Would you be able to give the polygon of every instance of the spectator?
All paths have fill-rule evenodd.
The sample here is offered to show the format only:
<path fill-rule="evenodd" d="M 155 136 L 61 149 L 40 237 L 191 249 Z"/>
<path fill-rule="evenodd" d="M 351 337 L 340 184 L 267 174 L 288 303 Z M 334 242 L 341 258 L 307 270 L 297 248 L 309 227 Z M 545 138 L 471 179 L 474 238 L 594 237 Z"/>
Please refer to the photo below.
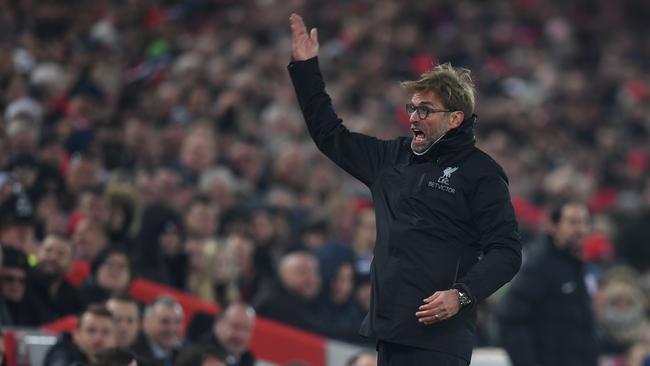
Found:
<path fill-rule="evenodd" d="M 65 276 L 71 266 L 74 254 L 72 244 L 66 237 L 56 234 L 49 234 L 43 241 L 38 251 L 37 256 L 38 262 L 33 272 L 33 286 L 37 293 L 40 305 L 48 315 L 48 321 L 52 321 L 63 316 L 80 313 L 82 309 L 82 304 L 79 292 L 77 288 L 73 286 L 66 280 Z"/>
<path fill-rule="evenodd" d="M 74 251 L 79 259 L 88 261 L 92 261 L 96 259 L 102 251 L 109 247 L 110 243 L 108 233 L 106 229 L 101 223 L 90 218 L 81 218 L 78 223 L 74 226 L 74 231 L 72 235 L 72 239 L 74 246 Z"/>
<path fill-rule="evenodd" d="M 590 296 L 585 285 L 584 265 L 579 257 L 584 238 L 589 231 L 590 215 L 587 207 L 580 202 L 567 201 L 560 204 L 550 212 L 551 228 L 547 241 L 541 244 L 539 251 L 532 254 L 528 261 L 512 283 L 497 311 L 501 328 L 502 341 L 514 366 L 523 365 L 596 365 L 598 352 L 595 333 L 595 325 Z"/>
<path fill-rule="evenodd" d="M 132 278 L 132 269 L 129 257 L 125 250 L 118 247 L 109 247 L 102 252 L 91 264 L 91 275 L 80 285 L 79 290 L 83 303 L 87 304 L 96 303 L 103 303 L 112 295 L 126 293 L 130 285 Z"/>
<path fill-rule="evenodd" d="M 644 341 L 650 334 L 650 324 L 645 316 L 644 297 L 638 285 L 631 279 L 627 280 L 621 279 L 606 280 L 599 292 L 597 304 L 599 344 L 602 354 L 621 357 L 625 355 L 634 344 Z"/>
<path fill-rule="evenodd" d="M 130 350 L 133 346 L 140 331 L 140 312 L 138 304 L 135 299 L 134 299 L 128 295 L 120 294 L 112 295 L 106 302 L 106 308 L 112 313 L 116 323 L 116 346 L 125 350 Z"/>
<path fill-rule="evenodd" d="M 244 303 L 239 302 L 235 302 L 226 307 L 215 319 L 213 327 L 211 331 L 204 339 L 204 346 L 214 348 L 225 354 L 226 365 L 231 366 L 251 366 L 255 365 L 255 357 L 250 350 L 250 341 L 255 323 L 255 311 L 249 306 Z"/>
<path fill-rule="evenodd" d="M 8 317 L 5 321 L 4 325 L 22 326 L 35 326 L 40 324 L 48 318 L 28 283 L 27 273 L 28 269 L 27 257 L 24 253 L 12 247 L 7 247 L 3 249 L 3 262 L 0 271 L 0 277 L 1 293 L 0 297 L 4 302 Z"/>
<path fill-rule="evenodd" d="M 327 333 L 326 326 L 322 321 L 322 311 L 318 299 L 321 288 L 320 272 L 316 258 L 308 252 L 294 252 L 287 254 L 281 258 L 278 273 L 278 282 L 267 288 L 265 292 L 261 292 L 254 302 L 254 306 L 258 314 L 304 329 L 323 334 Z"/>
<path fill-rule="evenodd" d="M 332 334 L 338 339 L 350 342 L 366 342 L 359 335 L 358 331 L 365 314 L 358 306 L 354 298 L 356 274 L 354 268 L 354 256 L 353 251 L 346 247 L 336 244 L 328 244 L 319 251 L 318 255 L 322 276 L 323 289 L 320 302 L 323 309 L 322 319 L 331 329 L 337 332 Z"/>
<path fill-rule="evenodd" d="M 216 206 L 208 197 L 202 196 L 197 196 L 193 198 L 185 212 L 184 222 L 188 233 L 201 236 L 205 238 L 214 237 L 217 232 L 217 225 L 219 221 L 219 212 Z"/>
<path fill-rule="evenodd" d="M 174 210 L 168 207 L 159 205 L 153 205 L 146 208 L 143 214 L 141 228 L 134 248 L 135 266 L 139 275 L 151 280 L 181 289 L 185 288 L 187 280 L 187 257 L 182 247 L 184 232 L 180 215 Z"/>
<path fill-rule="evenodd" d="M 58 341 L 46 354 L 44 364 L 46 366 L 55 366 L 86 365 L 96 361 L 97 354 L 115 346 L 115 323 L 112 315 L 105 307 L 98 305 L 91 305 L 81 314 L 73 338 L 67 332 L 61 336 Z"/>
<path fill-rule="evenodd" d="M 181 306 L 174 298 L 163 296 L 156 299 L 145 308 L 142 330 L 132 349 L 138 358 L 149 364 L 165 366 L 172 365 L 177 357 L 181 347 L 182 330 L 184 318 L 183 310 Z"/>
<path fill-rule="evenodd" d="M 25 253 L 33 253 L 36 249 L 35 225 L 33 204 L 27 195 L 18 183 L 8 185 L 13 190 L 4 201 L 0 202 L 0 243 L 5 247 L 13 247 Z"/>

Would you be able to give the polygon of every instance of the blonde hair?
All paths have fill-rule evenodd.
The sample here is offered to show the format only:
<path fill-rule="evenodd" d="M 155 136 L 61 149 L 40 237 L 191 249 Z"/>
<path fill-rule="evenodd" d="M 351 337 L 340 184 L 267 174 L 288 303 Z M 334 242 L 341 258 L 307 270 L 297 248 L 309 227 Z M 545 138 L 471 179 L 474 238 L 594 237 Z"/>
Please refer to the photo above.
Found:
<path fill-rule="evenodd" d="M 401 86 L 410 93 L 431 91 L 439 98 L 440 98 L 446 109 L 463 111 L 466 118 L 472 115 L 475 105 L 475 86 L 470 75 L 471 71 L 465 68 L 453 68 L 450 63 L 445 63 L 436 66 L 422 74 L 418 80 L 401 82 Z"/>

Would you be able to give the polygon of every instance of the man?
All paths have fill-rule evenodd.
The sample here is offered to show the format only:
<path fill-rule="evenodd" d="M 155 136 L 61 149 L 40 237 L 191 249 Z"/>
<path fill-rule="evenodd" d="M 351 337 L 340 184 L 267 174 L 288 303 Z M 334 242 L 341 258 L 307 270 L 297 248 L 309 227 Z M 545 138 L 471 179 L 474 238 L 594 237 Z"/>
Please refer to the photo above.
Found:
<path fill-rule="evenodd" d="M 117 342 L 116 343 L 117 346 L 126 350 L 131 349 L 135 342 L 140 330 L 140 316 L 138 304 L 135 299 L 134 299 L 128 295 L 112 295 L 106 302 L 107 309 L 112 313 L 116 323 Z"/>
<path fill-rule="evenodd" d="M 132 349 L 138 358 L 148 364 L 164 366 L 169 366 L 173 365 L 181 345 L 182 328 L 184 316 L 183 310 L 181 306 L 174 298 L 166 296 L 160 296 L 145 308 L 143 323 L 143 331 L 138 338 Z"/>
<path fill-rule="evenodd" d="M 4 325 L 23 326 L 34 326 L 39 325 L 47 320 L 47 315 L 34 294 L 33 288 L 29 286 L 28 282 L 27 273 L 29 268 L 27 257 L 23 252 L 12 247 L 4 248 L 2 268 L 0 268 L 0 299 L 4 301 L 3 307 L 6 312 L 3 316 Z"/>
<path fill-rule="evenodd" d="M 590 298 L 585 282 L 583 263 L 580 259 L 581 244 L 589 229 L 590 214 L 585 204 L 577 202 L 565 202 L 550 211 L 551 227 L 547 240 L 534 249 L 497 308 L 497 313 L 502 335 L 502 341 L 512 361 L 513 366 L 528 365 L 537 365 L 544 366 L 557 365 L 592 366 L 597 365 L 597 349 L 596 333 Z"/>
<path fill-rule="evenodd" d="M 74 256 L 72 243 L 66 237 L 56 234 L 49 234 L 44 239 L 37 253 L 38 262 L 32 274 L 33 280 L 33 285 L 41 305 L 45 310 L 48 315 L 48 321 L 52 321 L 66 315 L 81 313 L 82 307 L 81 301 L 77 288 L 68 283 L 65 277 L 71 265 Z"/>
<path fill-rule="evenodd" d="M 0 204 L 0 244 L 4 247 L 13 247 L 25 253 L 33 253 L 37 247 L 36 234 L 36 225 L 34 208 L 28 196 L 19 184 L 13 183 L 12 191 Z"/>
<path fill-rule="evenodd" d="M 72 338 L 66 333 L 61 338 L 47 353 L 44 362 L 44 366 L 56 366 L 87 365 L 92 362 L 95 362 L 97 354 L 110 348 L 115 346 L 115 323 L 111 313 L 104 307 L 100 305 L 91 305 L 81 315 L 77 324 L 77 328 Z"/>
<path fill-rule="evenodd" d="M 284 255 L 280 260 L 278 271 L 279 281 L 263 289 L 254 302 L 254 307 L 260 315 L 297 327 L 310 331 L 328 335 L 324 325 L 320 320 L 321 311 L 318 301 L 318 297 L 321 287 L 320 273 L 317 260 L 311 253 L 304 251 L 298 251 Z"/>
<path fill-rule="evenodd" d="M 226 354 L 226 362 L 228 366 L 251 366 L 255 365 L 255 357 L 249 350 L 250 341 L 255 322 L 255 311 L 249 306 L 240 302 L 234 302 L 227 307 L 215 319 L 212 331 L 206 340 L 205 345 L 216 349 L 222 351 Z"/>
<path fill-rule="evenodd" d="M 413 136 L 384 141 L 346 130 L 335 113 L 320 73 L 317 59 L 319 47 L 316 28 L 308 34 L 301 16 L 292 13 L 290 20 L 292 36 L 292 61 L 288 67 L 308 129 L 318 148 L 337 164 L 370 188 L 376 210 L 377 238 L 372 265 L 372 298 L 370 310 L 361 327 L 362 335 L 378 338 L 379 365 L 466 365 L 470 362 L 476 319 L 475 303 L 485 298 L 511 279 L 518 270 L 521 262 L 521 247 L 505 174 L 502 168 L 486 154 L 474 146 L 474 89 L 468 70 L 453 68 L 447 64 L 437 66 L 417 80 L 402 83 L 412 97 L 407 107 Z"/>

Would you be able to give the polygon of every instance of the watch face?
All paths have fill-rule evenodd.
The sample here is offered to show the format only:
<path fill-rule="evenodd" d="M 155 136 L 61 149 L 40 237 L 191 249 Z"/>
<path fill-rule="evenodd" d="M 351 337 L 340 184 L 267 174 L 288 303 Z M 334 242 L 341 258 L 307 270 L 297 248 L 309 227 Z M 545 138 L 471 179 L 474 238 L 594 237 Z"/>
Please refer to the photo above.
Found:
<path fill-rule="evenodd" d="M 471 299 L 464 293 L 459 291 L 458 293 L 459 295 L 459 301 L 462 306 L 467 305 L 471 303 Z"/>

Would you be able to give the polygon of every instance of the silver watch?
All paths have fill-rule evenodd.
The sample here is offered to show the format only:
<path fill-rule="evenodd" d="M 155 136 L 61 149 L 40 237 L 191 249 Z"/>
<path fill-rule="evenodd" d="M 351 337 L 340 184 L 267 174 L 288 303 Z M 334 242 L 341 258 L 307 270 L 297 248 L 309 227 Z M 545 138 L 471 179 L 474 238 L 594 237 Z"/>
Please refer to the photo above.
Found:
<path fill-rule="evenodd" d="M 458 291 L 458 299 L 461 306 L 462 307 L 471 304 L 472 301 L 470 297 L 464 292 L 460 290 L 456 290 Z"/>

